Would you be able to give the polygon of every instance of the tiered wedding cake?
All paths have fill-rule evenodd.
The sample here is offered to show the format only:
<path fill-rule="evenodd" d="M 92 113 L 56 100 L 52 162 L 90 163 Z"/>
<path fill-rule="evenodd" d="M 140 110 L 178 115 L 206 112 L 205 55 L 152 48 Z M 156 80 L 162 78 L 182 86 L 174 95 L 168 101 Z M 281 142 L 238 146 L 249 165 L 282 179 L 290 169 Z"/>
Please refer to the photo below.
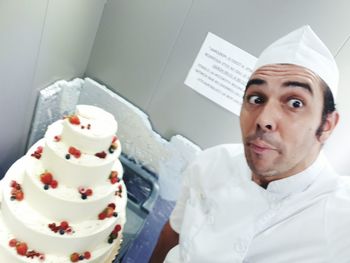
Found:
<path fill-rule="evenodd" d="M 121 151 L 121 145 L 116 135 L 117 123 L 112 115 L 97 107 L 85 105 L 79 105 L 74 115 L 68 116 L 50 125 L 47 130 L 45 136 L 30 149 L 27 154 L 12 165 L 1 182 L 0 237 L 0 262 L 8 263 L 27 262 L 90 262 L 101 263 L 111 259 L 121 242 L 121 234 L 125 221 L 125 211 L 127 198 L 125 186 L 121 179 L 123 171 L 118 157 Z"/>

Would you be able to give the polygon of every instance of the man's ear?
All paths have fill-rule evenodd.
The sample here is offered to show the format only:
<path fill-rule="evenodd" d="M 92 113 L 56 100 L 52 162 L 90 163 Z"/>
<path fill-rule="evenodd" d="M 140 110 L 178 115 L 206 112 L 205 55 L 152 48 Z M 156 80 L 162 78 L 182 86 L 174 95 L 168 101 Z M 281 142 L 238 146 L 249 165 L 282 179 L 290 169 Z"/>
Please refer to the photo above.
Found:
<path fill-rule="evenodd" d="M 332 133 L 334 129 L 338 123 L 339 119 L 339 113 L 336 111 L 333 112 L 328 114 L 326 118 L 326 120 L 322 128 L 322 132 L 318 139 L 322 144 L 327 140 Z"/>

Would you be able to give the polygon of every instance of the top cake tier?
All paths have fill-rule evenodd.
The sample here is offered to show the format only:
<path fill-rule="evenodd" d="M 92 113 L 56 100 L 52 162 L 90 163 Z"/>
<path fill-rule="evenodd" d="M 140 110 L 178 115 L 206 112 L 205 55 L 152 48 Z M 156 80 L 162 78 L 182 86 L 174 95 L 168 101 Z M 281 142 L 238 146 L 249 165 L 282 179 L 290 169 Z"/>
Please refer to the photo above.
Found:
<path fill-rule="evenodd" d="M 64 119 L 61 137 L 66 144 L 74 147 L 87 154 L 95 154 L 104 151 L 109 148 L 118 127 L 113 115 L 97 107 L 88 105 L 78 105 L 77 108 L 76 113 Z"/>

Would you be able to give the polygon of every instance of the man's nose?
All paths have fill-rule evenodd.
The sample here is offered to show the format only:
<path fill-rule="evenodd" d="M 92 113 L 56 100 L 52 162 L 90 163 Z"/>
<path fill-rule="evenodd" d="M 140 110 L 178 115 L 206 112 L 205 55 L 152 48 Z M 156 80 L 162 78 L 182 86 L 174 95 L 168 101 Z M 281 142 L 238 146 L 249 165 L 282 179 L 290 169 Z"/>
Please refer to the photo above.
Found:
<path fill-rule="evenodd" d="M 256 121 L 256 127 L 258 130 L 262 130 L 266 132 L 271 132 L 276 130 L 277 129 L 277 125 L 280 114 L 278 107 L 272 102 L 267 102 L 263 107 Z"/>

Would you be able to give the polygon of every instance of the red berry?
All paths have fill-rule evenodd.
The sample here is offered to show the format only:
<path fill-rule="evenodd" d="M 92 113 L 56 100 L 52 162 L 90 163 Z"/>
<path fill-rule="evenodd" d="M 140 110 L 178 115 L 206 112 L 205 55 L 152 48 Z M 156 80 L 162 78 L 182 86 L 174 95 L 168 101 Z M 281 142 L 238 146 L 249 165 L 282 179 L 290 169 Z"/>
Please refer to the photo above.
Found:
<path fill-rule="evenodd" d="M 90 189 L 87 189 L 85 193 L 87 196 L 91 196 L 93 194 L 93 190 L 89 188 Z"/>
<path fill-rule="evenodd" d="M 51 173 L 47 172 L 44 172 L 46 173 L 42 173 L 40 176 L 40 179 L 42 183 L 49 185 L 50 185 L 53 179 L 53 177 Z"/>
<path fill-rule="evenodd" d="M 80 158 L 81 154 L 81 152 L 79 150 L 77 151 L 76 152 L 74 155 L 75 158 Z"/>
<path fill-rule="evenodd" d="M 18 254 L 23 256 L 26 255 L 28 248 L 26 243 L 22 242 L 18 243 L 16 246 L 16 250 Z"/>
<path fill-rule="evenodd" d="M 24 198 L 24 193 L 21 191 L 17 191 L 17 193 L 15 195 L 16 200 L 18 201 L 22 201 Z"/>
<path fill-rule="evenodd" d="M 114 229 L 115 231 L 119 232 L 121 229 L 121 225 L 117 224 Z"/>
<path fill-rule="evenodd" d="M 110 203 L 109 205 L 108 203 L 108 207 L 109 207 L 113 209 L 115 209 L 116 205 L 114 203 Z"/>
<path fill-rule="evenodd" d="M 68 152 L 73 155 L 74 155 L 77 149 L 76 148 L 71 146 L 70 148 L 69 146 Z"/>
<path fill-rule="evenodd" d="M 26 254 L 26 257 L 33 259 L 35 257 L 41 255 L 39 253 L 34 250 L 30 250 L 32 251 L 28 251 Z"/>
<path fill-rule="evenodd" d="M 81 256 L 77 253 L 72 253 L 74 254 L 71 254 L 70 258 L 71 262 L 75 262 L 79 261 L 79 256 Z"/>
<path fill-rule="evenodd" d="M 70 148 L 69 146 L 68 152 L 76 158 L 79 158 L 81 155 L 80 149 L 79 151 L 77 148 L 71 146 Z"/>
<path fill-rule="evenodd" d="M 104 220 L 106 218 L 106 214 L 104 211 L 102 212 L 98 215 L 98 219 L 100 220 Z"/>
<path fill-rule="evenodd" d="M 116 171 L 112 171 L 110 174 L 109 178 L 112 184 L 114 184 L 119 181 L 118 174 L 118 172 Z"/>
<path fill-rule="evenodd" d="M 69 227 L 69 223 L 66 221 L 62 221 L 60 224 L 60 228 L 64 230 L 65 230 Z"/>
<path fill-rule="evenodd" d="M 61 140 L 61 136 L 57 135 L 55 136 L 54 137 L 54 141 L 59 142 Z"/>
<path fill-rule="evenodd" d="M 43 151 L 43 147 L 42 146 L 38 146 L 35 152 L 36 153 L 41 154 Z"/>
<path fill-rule="evenodd" d="M 74 115 L 71 115 L 69 118 L 69 122 L 74 125 L 79 125 L 80 124 L 80 120 L 78 116 Z"/>
<path fill-rule="evenodd" d="M 114 178 L 111 178 L 110 180 L 112 184 L 114 184 L 118 182 L 118 180 L 115 176 Z"/>
<path fill-rule="evenodd" d="M 84 258 L 86 259 L 90 259 L 91 257 L 91 253 L 89 251 L 85 251 L 87 252 L 84 252 Z"/>
<path fill-rule="evenodd" d="M 94 155 L 100 158 L 103 159 L 106 157 L 106 154 L 107 156 L 106 152 L 102 151 L 102 152 L 97 153 Z"/>
<path fill-rule="evenodd" d="M 15 180 L 12 180 L 10 184 L 10 185 L 12 188 L 16 188 L 18 184 Z"/>
<path fill-rule="evenodd" d="M 13 240 L 12 238 L 9 242 L 9 246 L 12 247 L 16 247 L 16 246 L 18 242 L 15 238 Z"/>
<path fill-rule="evenodd" d="M 37 159 L 40 159 L 41 158 L 41 154 L 34 152 L 35 153 L 31 154 L 31 156 Z"/>
<path fill-rule="evenodd" d="M 50 185 L 53 189 L 57 188 L 58 184 L 57 180 L 52 180 Z"/>

